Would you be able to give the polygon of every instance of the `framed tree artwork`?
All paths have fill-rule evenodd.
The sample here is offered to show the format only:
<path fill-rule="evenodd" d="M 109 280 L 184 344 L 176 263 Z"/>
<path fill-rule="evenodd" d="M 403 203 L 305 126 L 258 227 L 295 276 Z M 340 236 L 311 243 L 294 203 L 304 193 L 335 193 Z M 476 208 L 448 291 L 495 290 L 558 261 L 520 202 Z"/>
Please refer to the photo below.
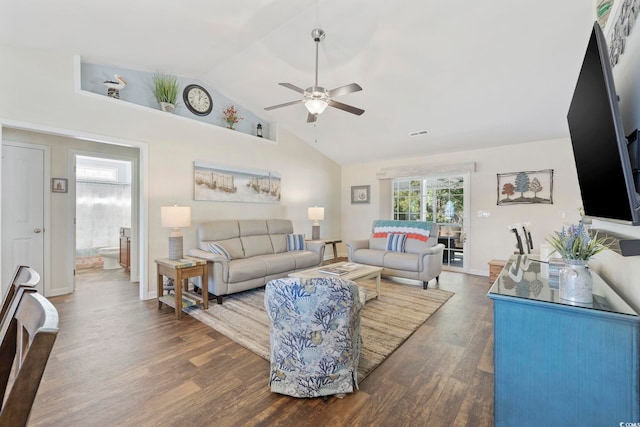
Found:
<path fill-rule="evenodd" d="M 497 174 L 497 205 L 530 204 L 553 204 L 552 194 L 553 186 L 553 169 L 547 169 L 545 170 L 516 172 Z"/>

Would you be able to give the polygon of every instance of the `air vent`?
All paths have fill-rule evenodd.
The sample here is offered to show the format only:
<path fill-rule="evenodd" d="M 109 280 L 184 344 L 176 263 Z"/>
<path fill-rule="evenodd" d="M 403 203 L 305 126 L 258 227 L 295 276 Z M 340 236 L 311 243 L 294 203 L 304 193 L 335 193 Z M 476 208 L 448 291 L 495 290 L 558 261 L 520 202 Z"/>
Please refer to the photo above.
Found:
<path fill-rule="evenodd" d="M 411 137 L 415 137 L 425 135 L 429 132 L 426 130 L 422 130 L 418 131 L 410 132 L 409 135 Z"/>

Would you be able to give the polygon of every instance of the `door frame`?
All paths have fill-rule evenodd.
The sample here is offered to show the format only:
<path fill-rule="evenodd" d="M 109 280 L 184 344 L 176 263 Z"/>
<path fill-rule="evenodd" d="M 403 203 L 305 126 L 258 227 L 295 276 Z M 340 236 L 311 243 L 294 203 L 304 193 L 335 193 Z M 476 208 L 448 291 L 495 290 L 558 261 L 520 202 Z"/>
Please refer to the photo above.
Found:
<path fill-rule="evenodd" d="M 53 296 L 51 293 L 51 242 L 50 238 L 51 232 L 51 200 L 49 186 L 51 179 L 51 148 L 45 145 L 7 140 L 2 139 L 0 142 L 0 153 L 4 146 L 10 146 L 29 149 L 34 149 L 43 151 L 43 213 L 43 227 L 44 231 L 43 238 L 43 264 L 44 272 L 38 272 L 42 277 L 44 281 L 43 293 L 45 297 Z M 2 214 L 1 203 L 0 199 L 0 220 Z M 4 289 L 5 284 L 1 284 L 3 293 Z M 2 237 L 0 226 L 0 242 Z M 2 175 L 0 173 L 0 185 Z M 0 195 L 1 193 L 1 184 L 0 186 Z M 0 273 L 2 268 L 0 264 Z"/>
<path fill-rule="evenodd" d="M 148 261 L 148 220 L 148 184 L 149 162 L 149 151 L 147 143 L 124 139 L 63 128 L 57 128 L 51 126 L 19 121 L 0 117 L 0 139 L 2 128 L 9 128 L 42 133 L 95 142 L 116 145 L 122 145 L 139 149 L 139 168 L 138 173 L 139 185 L 138 202 L 139 208 L 138 217 L 139 223 L 138 246 L 137 244 L 139 272 L 138 277 L 131 276 L 132 281 L 139 280 L 139 298 L 144 300 L 149 299 L 150 290 L 149 285 L 150 269 Z M 70 259 L 69 265 L 73 265 Z"/>
<path fill-rule="evenodd" d="M 69 229 L 71 233 L 69 245 L 69 257 L 75 261 L 71 264 L 70 278 L 75 290 L 75 277 L 74 273 L 75 269 L 76 245 L 76 196 L 76 168 L 77 156 L 82 156 L 115 160 L 126 161 L 131 163 L 131 230 L 132 236 L 139 236 L 138 230 L 140 226 L 139 205 L 140 201 L 139 194 L 139 186 L 140 184 L 138 158 L 121 155 L 78 149 L 70 149 L 68 153 L 69 177 L 69 211 L 73 212 L 73 216 L 69 219 Z M 138 246 L 131 246 L 130 282 L 134 282 L 138 281 L 140 267 L 139 263 Z"/>
<path fill-rule="evenodd" d="M 468 249 L 471 238 L 470 233 L 470 217 L 471 219 L 470 210 L 470 184 L 471 176 L 470 172 L 460 172 L 458 173 L 455 172 L 451 173 L 444 173 L 429 175 L 425 175 L 424 178 L 446 178 L 462 176 L 464 178 L 463 187 L 463 201 L 464 209 L 463 216 L 464 226 L 460 231 L 465 233 L 465 243 L 463 247 L 463 263 L 462 267 L 453 266 L 449 264 L 443 267 L 445 270 L 465 273 L 469 273 Z"/>
<path fill-rule="evenodd" d="M 388 218 L 394 218 L 393 205 L 394 207 L 394 180 L 398 179 L 409 180 L 413 179 L 418 180 L 457 177 L 462 176 L 464 179 L 463 187 L 464 219 L 464 230 L 466 234 L 466 240 L 463 249 L 463 262 L 462 267 L 458 267 L 449 265 L 443 265 L 443 270 L 468 273 L 470 266 L 468 256 L 469 250 L 469 246 L 471 239 L 470 223 L 471 213 L 470 195 L 471 181 L 471 172 L 463 168 L 459 172 L 448 170 L 442 172 L 427 170 L 422 174 L 416 175 L 407 175 L 401 174 L 389 177 L 388 181 L 389 201 L 389 205 Z M 380 212 L 384 215 L 382 208 Z M 421 194 L 422 192 L 422 182 L 421 184 Z"/>

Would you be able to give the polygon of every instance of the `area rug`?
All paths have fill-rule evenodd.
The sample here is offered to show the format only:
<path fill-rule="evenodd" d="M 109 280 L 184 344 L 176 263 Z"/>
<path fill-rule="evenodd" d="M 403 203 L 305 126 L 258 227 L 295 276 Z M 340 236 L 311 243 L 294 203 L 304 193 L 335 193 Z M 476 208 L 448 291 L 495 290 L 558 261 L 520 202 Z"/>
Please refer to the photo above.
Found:
<path fill-rule="evenodd" d="M 361 333 L 363 341 L 358 372 L 360 382 L 370 373 L 453 295 L 451 292 L 431 289 L 425 290 L 421 287 L 402 284 L 381 280 L 381 296 L 375 300 L 375 280 L 357 282 L 367 289 L 367 301 L 362 312 L 361 325 Z M 185 309 L 190 315 L 267 360 L 269 360 L 269 322 L 264 306 L 264 288 L 227 296 L 222 305 L 211 302 L 207 311 L 198 306 L 193 306 Z"/>

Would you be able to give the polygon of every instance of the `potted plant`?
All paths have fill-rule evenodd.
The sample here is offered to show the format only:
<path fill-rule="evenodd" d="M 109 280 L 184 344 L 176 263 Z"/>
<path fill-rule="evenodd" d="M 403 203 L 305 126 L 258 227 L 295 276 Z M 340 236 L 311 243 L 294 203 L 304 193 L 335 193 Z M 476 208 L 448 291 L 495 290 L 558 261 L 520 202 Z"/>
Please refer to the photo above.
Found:
<path fill-rule="evenodd" d="M 177 77 L 173 75 L 167 75 L 159 73 L 152 74 L 153 93 L 161 108 L 164 111 L 172 113 L 175 109 L 179 88 Z"/>
<path fill-rule="evenodd" d="M 223 121 L 227 123 L 227 128 L 233 130 L 236 123 L 237 123 L 244 118 L 239 115 L 238 111 L 234 105 L 231 105 L 222 111 L 223 117 Z"/>
<path fill-rule="evenodd" d="M 592 277 L 586 265 L 591 257 L 609 248 L 612 242 L 606 238 L 598 238 L 597 232 L 592 237 L 582 222 L 577 225 L 572 225 L 567 229 L 564 228 L 547 239 L 555 251 L 563 258 L 565 265 L 559 274 L 559 297 L 563 300 L 588 304 L 592 303 Z"/>

